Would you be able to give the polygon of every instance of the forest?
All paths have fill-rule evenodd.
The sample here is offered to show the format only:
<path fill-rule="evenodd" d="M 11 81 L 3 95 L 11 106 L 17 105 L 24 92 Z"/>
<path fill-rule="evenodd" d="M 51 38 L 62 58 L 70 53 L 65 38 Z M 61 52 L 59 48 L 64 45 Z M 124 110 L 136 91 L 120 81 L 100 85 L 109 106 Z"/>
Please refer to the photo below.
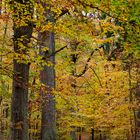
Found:
<path fill-rule="evenodd" d="M 140 140 L 140 0 L 0 0 L 0 140 Z"/>

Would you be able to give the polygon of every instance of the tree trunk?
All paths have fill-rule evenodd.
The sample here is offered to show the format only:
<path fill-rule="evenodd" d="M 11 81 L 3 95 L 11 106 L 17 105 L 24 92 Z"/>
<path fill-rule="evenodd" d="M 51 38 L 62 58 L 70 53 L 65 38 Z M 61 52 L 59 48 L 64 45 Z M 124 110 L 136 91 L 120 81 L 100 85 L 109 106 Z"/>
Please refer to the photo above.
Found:
<path fill-rule="evenodd" d="M 72 90 L 71 91 L 73 95 L 71 96 L 76 96 L 77 89 L 76 85 L 76 81 L 75 76 L 77 74 L 76 71 L 76 65 L 78 58 L 77 54 L 76 53 L 77 49 L 77 45 L 76 42 L 72 45 L 71 46 L 71 50 L 72 54 L 70 56 L 72 64 L 71 65 L 72 69 L 71 67 L 71 76 L 72 76 L 71 80 L 72 78 L 71 83 Z M 78 129 L 74 126 L 72 126 L 73 129 L 70 133 L 71 138 L 72 140 L 76 140 L 77 138 L 76 133 L 76 129 Z M 71 107 L 71 112 L 75 112 L 76 111 L 72 108 Z"/>
<path fill-rule="evenodd" d="M 136 79 L 137 77 L 136 91 L 136 99 L 139 105 L 140 101 L 140 61 L 139 59 L 136 63 L 137 72 L 137 76 Z M 140 140 L 140 107 L 137 107 L 136 114 L 136 140 Z"/>
<path fill-rule="evenodd" d="M 23 62 L 19 62 L 19 60 L 14 58 L 13 63 L 13 68 L 14 72 L 13 77 L 12 99 L 11 110 L 11 140 L 28 140 L 28 119 L 27 115 L 28 101 L 28 86 L 29 68 L 29 64 L 27 64 Z M 20 20 L 28 22 L 29 21 L 25 18 L 26 19 L 22 19 L 21 15 L 22 15 L 20 11 L 16 11 L 16 7 L 17 8 L 15 5 L 14 10 L 17 15 L 15 16 L 19 16 L 19 19 L 14 18 L 14 15 L 13 17 L 14 25 L 13 30 L 14 28 L 14 35 L 13 39 L 14 45 L 14 52 L 20 55 L 22 54 L 26 55 L 28 46 L 32 33 L 33 28 L 32 25 L 27 23 L 27 25 L 17 25 L 16 20 Z M 20 4 L 25 5 L 23 11 L 26 12 L 22 14 L 25 16 L 30 14 L 27 12 L 30 12 L 31 15 L 31 10 L 29 7 L 29 1 L 25 0 L 24 2 L 21 0 L 16 0 L 18 1 L 13 1 L 13 2 L 11 6 L 14 6 L 15 3 L 19 3 Z M 28 6 L 26 8 L 26 2 L 28 2 Z M 22 40 L 20 40 L 21 38 L 22 36 Z"/>
<path fill-rule="evenodd" d="M 131 138 L 132 140 L 136 140 L 136 119 L 135 110 L 132 106 L 130 109 L 130 113 L 134 114 L 133 115 L 132 117 L 130 116 L 131 131 L 131 136 L 132 134 Z M 131 71 L 133 63 L 133 61 L 130 63 L 129 61 L 128 65 L 128 69 L 129 83 L 129 103 L 132 104 L 133 104 L 134 99 L 133 98 L 132 82 L 132 78 Z"/>
<path fill-rule="evenodd" d="M 94 140 L 94 128 L 92 128 L 91 131 L 92 139 L 90 140 Z"/>
<path fill-rule="evenodd" d="M 41 134 L 41 140 L 56 140 L 56 117 L 55 102 L 55 98 L 53 94 L 53 91 L 55 87 L 55 72 L 54 68 L 55 60 L 55 56 L 50 54 L 54 54 L 55 48 L 54 33 L 52 32 L 44 31 L 44 32 L 39 34 L 39 38 L 41 43 L 40 48 L 40 54 L 45 58 L 46 64 L 49 63 L 51 63 L 50 66 L 44 66 L 42 71 L 40 73 L 40 79 L 42 84 L 44 84 L 45 85 L 41 88 L 42 102 L 42 117 Z M 49 50 L 45 52 L 41 51 L 41 50 L 45 45 L 45 47 L 47 46 Z"/>
<path fill-rule="evenodd" d="M 28 130 L 27 109 L 28 93 L 28 89 L 27 82 L 28 84 L 29 67 L 28 65 L 24 64 L 20 64 L 16 62 L 18 61 L 14 60 L 14 70 L 15 72 L 13 80 L 13 85 L 12 94 L 13 92 L 12 99 L 12 103 L 11 120 L 11 140 L 28 140 Z"/>
<path fill-rule="evenodd" d="M 55 49 L 55 42 L 53 29 L 54 25 L 54 16 L 53 12 L 49 9 L 46 9 L 46 7 L 50 7 L 52 6 L 49 2 L 48 0 L 40 2 L 45 10 L 44 15 L 46 18 L 46 19 L 43 24 L 48 24 L 49 21 L 52 25 L 51 31 L 48 31 L 40 32 L 38 36 L 39 40 L 40 54 L 44 60 L 45 66 L 42 66 L 43 70 L 40 71 L 40 80 L 43 85 L 42 85 L 40 93 L 41 93 L 42 99 L 42 111 L 41 130 L 41 140 L 56 140 L 56 114 L 55 101 L 55 97 L 53 93 L 53 91 L 55 88 L 55 68 L 54 70 L 55 62 L 55 53 L 54 55 Z M 46 52 L 42 49 L 47 48 Z"/>

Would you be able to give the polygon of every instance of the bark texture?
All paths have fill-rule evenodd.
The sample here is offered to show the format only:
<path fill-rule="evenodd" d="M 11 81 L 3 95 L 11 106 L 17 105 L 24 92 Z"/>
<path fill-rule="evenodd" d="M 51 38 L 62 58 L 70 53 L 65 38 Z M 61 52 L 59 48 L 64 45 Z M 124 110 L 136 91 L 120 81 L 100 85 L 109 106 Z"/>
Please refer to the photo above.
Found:
<path fill-rule="evenodd" d="M 137 60 L 136 64 L 137 72 L 137 78 L 136 91 L 136 97 L 138 104 L 140 103 L 140 60 Z M 138 106 L 137 110 L 136 111 L 136 140 L 140 140 L 140 107 Z"/>
<path fill-rule="evenodd" d="M 28 119 L 27 115 L 28 111 L 28 86 L 29 68 L 29 64 L 24 63 L 19 61 L 18 58 L 14 58 L 13 63 L 13 72 L 14 70 L 13 79 L 12 97 L 11 112 L 11 135 L 10 139 L 13 140 L 28 140 Z M 14 52 L 20 55 L 23 54 L 25 54 L 26 55 L 28 47 L 28 42 L 29 44 L 32 33 L 33 28 L 32 25 L 27 23 L 27 24 L 23 26 L 17 25 L 16 19 L 17 20 L 16 16 L 18 16 L 20 20 L 23 20 L 24 22 L 28 22 L 27 19 L 24 19 L 20 16 L 26 16 L 27 12 L 29 15 L 29 10 L 31 15 L 31 13 L 30 8 L 25 6 L 25 9 L 21 9 L 24 11 L 21 15 L 21 12 L 16 10 L 16 7 L 14 7 L 15 12 L 16 11 L 16 15 L 13 16 L 14 26 L 13 28 L 14 32 L 13 43 L 14 41 Z M 14 4 L 18 3 L 23 5 L 27 5 L 26 4 L 27 1 L 29 6 L 29 1 L 25 0 L 26 1 L 19 0 L 17 0 L 12 2 L 15 2 L 10 4 Z M 22 36 L 22 41 L 21 39 Z"/>
<path fill-rule="evenodd" d="M 53 94 L 53 90 L 55 87 L 55 72 L 54 68 L 55 60 L 55 56 L 49 54 L 53 54 L 55 51 L 55 47 L 54 34 L 55 33 L 46 31 L 44 32 L 39 34 L 39 38 L 41 43 L 40 45 L 40 54 L 45 58 L 46 64 L 51 64 L 47 66 L 44 66 L 42 71 L 40 73 L 40 79 L 42 84 L 44 84 L 45 85 L 41 88 L 42 102 L 42 117 L 41 140 L 56 140 L 56 117 L 55 102 L 55 98 Z M 48 51 L 45 52 L 41 50 L 45 45 L 46 48 L 46 46 L 48 47 Z"/>

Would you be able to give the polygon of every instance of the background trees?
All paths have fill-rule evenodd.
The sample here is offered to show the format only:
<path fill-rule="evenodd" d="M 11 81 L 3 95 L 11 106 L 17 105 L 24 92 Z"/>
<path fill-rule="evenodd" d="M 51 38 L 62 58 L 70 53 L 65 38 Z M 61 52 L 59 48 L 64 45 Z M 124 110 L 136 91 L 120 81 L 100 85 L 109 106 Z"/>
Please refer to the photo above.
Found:
<path fill-rule="evenodd" d="M 0 22 L 1 22 L 0 33 L 1 38 L 0 41 L 0 95 L 1 113 L 0 122 L 1 138 L 6 137 L 10 134 L 12 139 L 44 139 L 49 139 L 48 134 L 53 139 L 70 139 L 70 132 L 75 132 L 76 137 L 80 139 L 86 137 L 98 139 L 137 139 L 139 134 L 139 99 L 139 22 L 139 1 L 108 1 L 87 1 L 77 0 L 67 1 L 63 0 L 53 1 L 12 1 L 3 0 L 0 4 L 1 9 Z M 11 134 L 9 133 L 8 126 L 12 128 Z M 13 109 L 8 108 L 11 104 Z M 9 117 L 11 113 L 11 121 Z M 53 113 L 53 117 L 49 116 Z M 54 61 L 54 56 L 57 59 Z"/>

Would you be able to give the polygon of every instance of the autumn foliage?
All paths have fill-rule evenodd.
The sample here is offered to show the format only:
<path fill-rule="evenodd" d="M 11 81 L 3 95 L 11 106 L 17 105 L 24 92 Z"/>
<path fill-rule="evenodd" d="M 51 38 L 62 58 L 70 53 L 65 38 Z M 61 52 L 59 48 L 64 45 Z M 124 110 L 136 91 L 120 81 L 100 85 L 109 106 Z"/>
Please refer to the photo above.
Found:
<path fill-rule="evenodd" d="M 139 33 L 140 29 L 140 18 L 139 14 L 140 10 L 140 2 L 137 0 L 131 0 L 127 1 L 123 0 L 52 0 L 28 0 L 0 0 L 0 92 L 0 140 L 94 140 L 138 140 L 140 137 L 140 105 L 139 107 L 140 98 L 140 37 Z M 25 132 L 26 137 L 22 136 Z M 22 111 L 21 115 L 18 111 Z M 21 105 L 19 108 L 17 104 Z M 24 103 L 27 105 L 25 108 Z"/>

